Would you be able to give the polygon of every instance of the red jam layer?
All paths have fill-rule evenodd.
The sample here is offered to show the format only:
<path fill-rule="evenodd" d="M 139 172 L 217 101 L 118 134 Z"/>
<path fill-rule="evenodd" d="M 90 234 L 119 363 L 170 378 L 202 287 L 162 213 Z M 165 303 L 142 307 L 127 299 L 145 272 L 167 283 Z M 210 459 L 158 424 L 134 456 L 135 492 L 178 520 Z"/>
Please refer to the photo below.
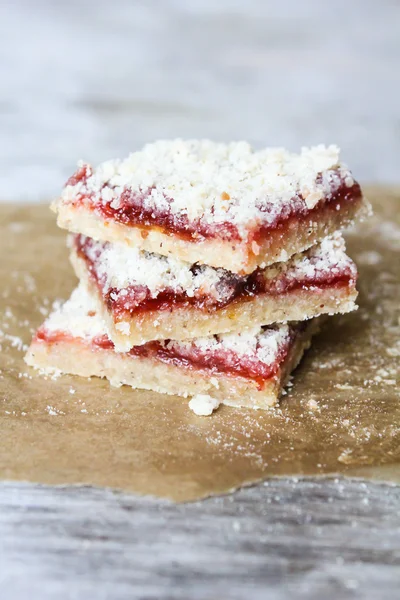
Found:
<path fill-rule="evenodd" d="M 163 290 L 155 298 L 151 297 L 150 291 L 144 286 L 130 286 L 125 289 L 126 293 L 122 296 L 119 289 L 113 287 L 104 294 L 103 287 L 103 281 L 99 279 L 96 269 L 96 262 L 90 259 L 88 255 L 88 249 L 92 247 L 92 239 L 77 235 L 74 239 L 75 247 L 78 254 L 86 263 L 90 275 L 102 294 L 104 302 L 108 311 L 112 312 L 116 321 L 129 317 L 141 315 L 153 311 L 170 311 L 176 308 L 194 307 L 202 310 L 209 311 L 220 309 L 235 301 L 245 301 L 260 295 L 281 296 L 297 290 L 323 290 L 327 288 L 344 288 L 354 284 L 354 273 L 349 265 L 341 271 L 321 272 L 313 277 L 308 276 L 298 280 L 283 274 L 274 279 L 265 279 L 262 270 L 258 269 L 246 277 L 241 277 L 228 272 L 224 284 L 228 291 L 226 297 L 221 301 L 210 295 L 205 295 L 190 297 L 184 292 L 178 293 L 173 290 Z"/>
<path fill-rule="evenodd" d="M 133 356 L 141 356 L 156 359 L 164 363 L 174 365 L 184 369 L 205 371 L 211 375 L 221 373 L 226 375 L 243 377 L 255 381 L 260 389 L 265 385 L 266 381 L 276 374 L 280 366 L 287 356 L 291 346 L 294 340 L 302 328 L 292 329 L 286 343 L 282 344 L 278 351 L 276 359 L 273 364 L 267 365 L 259 361 L 256 356 L 240 356 L 229 350 L 216 350 L 205 352 L 193 345 L 188 347 L 175 344 L 167 348 L 163 342 L 153 341 L 140 346 L 133 347 L 127 354 Z M 36 333 L 35 340 L 52 344 L 64 342 L 88 344 L 87 340 L 76 338 L 62 331 L 49 332 L 42 326 Z M 91 340 L 90 345 L 101 349 L 114 350 L 114 343 L 105 335 Z"/>
<path fill-rule="evenodd" d="M 133 192 L 129 189 L 125 189 L 119 197 L 118 208 L 114 208 L 110 202 L 97 201 L 93 194 L 81 192 L 74 201 L 75 206 L 87 204 L 104 219 L 114 221 L 127 226 L 143 228 L 143 236 L 147 235 L 145 229 L 157 230 L 165 234 L 177 236 L 184 240 L 195 242 L 202 239 L 213 238 L 229 241 L 243 241 L 235 224 L 227 221 L 220 223 L 207 223 L 201 219 L 191 221 L 184 215 L 178 215 L 169 211 L 161 211 L 146 205 L 145 200 L 151 195 L 152 187 L 141 193 Z M 282 206 L 281 211 L 272 222 L 262 223 L 253 230 L 247 242 L 251 244 L 254 240 L 259 243 L 265 240 L 270 231 L 288 226 L 290 221 L 317 217 L 321 207 L 321 203 L 312 209 L 308 208 L 301 194 L 297 194 L 289 202 Z M 356 181 L 349 189 L 342 180 L 340 187 L 327 196 L 322 205 L 339 211 L 342 204 L 346 204 L 358 201 L 363 196 L 359 185 Z M 91 169 L 83 166 L 68 180 L 66 185 L 74 185 L 85 182 L 92 173 Z M 261 212 L 268 214 L 272 209 L 272 205 L 265 200 L 260 207 Z M 174 199 L 169 199 L 171 204 Z"/>
<path fill-rule="evenodd" d="M 348 205 L 358 203 L 362 198 L 362 194 L 360 186 L 356 181 L 350 189 L 342 182 L 341 186 L 334 192 L 329 195 L 324 201 L 320 202 L 312 209 L 308 209 L 302 197 L 298 197 L 296 202 L 285 211 L 271 224 L 263 224 L 255 230 L 249 238 L 249 243 L 254 241 L 260 245 L 267 239 L 269 234 L 273 231 L 280 231 L 283 240 L 287 231 L 295 224 L 304 222 L 317 221 L 321 217 L 321 213 L 324 213 L 323 219 L 327 218 L 326 212 L 338 212 Z"/>
<path fill-rule="evenodd" d="M 341 276 L 327 277 L 325 281 L 311 280 L 306 283 L 292 282 L 286 286 L 283 291 L 277 291 L 276 290 L 266 291 L 264 285 L 258 286 L 257 281 L 253 281 L 247 286 L 242 289 L 238 288 L 237 293 L 226 302 L 215 303 L 212 307 L 211 303 L 205 303 L 203 299 L 199 300 L 195 298 L 191 298 L 183 294 L 178 295 L 173 292 L 165 291 L 161 292 L 156 298 L 149 298 L 136 305 L 137 292 L 135 287 L 126 288 L 128 293 L 122 297 L 118 296 L 115 301 L 110 295 L 118 290 L 112 290 L 107 293 L 104 299 L 108 310 L 112 312 L 117 321 L 125 317 L 129 316 L 133 317 L 154 311 L 171 311 L 175 308 L 183 308 L 194 307 L 211 312 L 224 307 L 236 300 L 237 302 L 244 301 L 259 295 L 266 294 L 272 296 L 281 296 L 300 289 L 306 291 L 313 289 L 313 291 L 322 290 L 329 288 L 344 288 L 349 286 L 349 278 L 346 274 Z M 130 304 L 132 308 L 127 308 Z"/>

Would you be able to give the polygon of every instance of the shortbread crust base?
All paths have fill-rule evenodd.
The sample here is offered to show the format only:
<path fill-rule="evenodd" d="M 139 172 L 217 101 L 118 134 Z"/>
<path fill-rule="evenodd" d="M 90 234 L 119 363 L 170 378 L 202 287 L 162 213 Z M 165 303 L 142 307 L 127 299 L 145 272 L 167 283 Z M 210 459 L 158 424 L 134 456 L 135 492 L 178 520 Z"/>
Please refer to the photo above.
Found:
<path fill-rule="evenodd" d="M 188 397 L 200 394 L 208 394 L 224 404 L 236 407 L 246 407 L 256 409 L 266 409 L 275 405 L 291 373 L 300 361 L 305 351 L 310 345 L 312 336 L 319 330 L 320 320 L 316 319 L 310 322 L 304 331 L 297 334 L 287 356 L 274 376 L 265 381 L 261 390 L 254 380 L 222 373 L 217 373 L 165 363 L 153 358 L 114 352 L 114 350 L 93 347 L 79 340 L 67 340 L 50 343 L 40 340 L 33 340 L 25 358 L 28 365 L 49 372 L 56 370 L 66 373 L 86 377 L 96 376 L 106 378 L 115 386 L 128 385 L 134 388 L 144 389 L 166 394 Z"/>
<path fill-rule="evenodd" d="M 58 200 L 52 204 L 52 210 L 57 213 L 57 225 L 74 233 L 80 233 L 97 240 L 122 243 L 140 249 L 167 256 L 171 256 L 190 263 L 198 263 L 224 268 L 232 272 L 244 275 L 252 272 L 258 267 L 263 267 L 280 261 L 284 261 L 294 254 L 305 250 L 336 231 L 352 224 L 355 218 L 362 218 L 370 213 L 369 203 L 361 197 L 360 200 L 341 205 L 340 210 L 334 210 L 330 205 L 324 205 L 313 215 L 308 218 L 292 219 L 283 230 L 278 228 L 271 230 L 262 244 L 256 246 L 243 242 L 210 239 L 193 241 L 185 240 L 178 236 L 162 232 L 156 227 L 150 228 L 137 225 L 129 226 L 110 220 L 106 220 L 84 205 L 78 207 Z"/>

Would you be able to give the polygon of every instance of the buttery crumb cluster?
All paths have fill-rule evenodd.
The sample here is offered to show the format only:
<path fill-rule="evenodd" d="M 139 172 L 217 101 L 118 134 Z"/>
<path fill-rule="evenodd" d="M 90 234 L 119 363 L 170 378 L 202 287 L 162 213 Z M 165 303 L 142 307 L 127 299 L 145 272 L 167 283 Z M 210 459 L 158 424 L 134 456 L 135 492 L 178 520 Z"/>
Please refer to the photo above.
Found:
<path fill-rule="evenodd" d="M 320 316 L 355 310 L 357 268 L 348 256 L 340 230 L 370 211 L 349 169 L 341 163 L 337 146 L 304 148 L 297 155 L 278 148 L 255 151 L 245 141 L 225 144 L 202 140 L 173 140 L 150 143 L 124 160 L 107 161 L 96 168 L 82 162 L 68 181 L 59 199 L 52 204 L 59 226 L 71 232 L 68 238 L 72 265 L 81 283 L 68 300 L 57 308 L 36 332 L 25 361 L 38 368 L 85 376 L 106 377 L 111 383 L 191 398 L 189 407 L 199 415 L 211 414 L 220 404 L 258 408 L 273 406 L 319 326 Z"/>

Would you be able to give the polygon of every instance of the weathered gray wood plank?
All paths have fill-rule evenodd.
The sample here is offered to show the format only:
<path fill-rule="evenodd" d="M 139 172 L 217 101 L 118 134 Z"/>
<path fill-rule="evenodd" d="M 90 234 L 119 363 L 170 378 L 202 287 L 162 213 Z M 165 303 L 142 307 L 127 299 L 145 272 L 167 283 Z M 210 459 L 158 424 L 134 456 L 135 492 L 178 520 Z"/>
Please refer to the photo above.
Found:
<path fill-rule="evenodd" d="M 242 490 L 233 495 L 179 506 L 165 501 L 130 496 L 107 490 L 80 487 L 56 488 L 24 484 L 4 483 L 0 487 L 1 598 L 18 600 L 59 598 L 63 599 L 192 599 L 217 598 L 232 599 L 339 598 L 395 598 L 400 585 L 400 487 L 349 480 L 302 480 L 270 480 L 261 486 Z"/>

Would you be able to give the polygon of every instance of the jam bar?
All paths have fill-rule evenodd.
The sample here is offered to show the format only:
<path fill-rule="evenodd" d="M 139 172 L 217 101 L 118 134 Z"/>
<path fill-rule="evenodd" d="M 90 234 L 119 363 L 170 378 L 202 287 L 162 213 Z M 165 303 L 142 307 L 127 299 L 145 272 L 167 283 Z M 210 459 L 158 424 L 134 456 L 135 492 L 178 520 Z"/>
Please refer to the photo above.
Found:
<path fill-rule="evenodd" d="M 346 255 L 344 241 L 341 234 L 337 233 L 302 253 L 294 255 L 286 262 L 259 269 L 244 277 L 225 270 L 197 264 L 193 265 L 174 259 L 142 251 L 117 243 L 99 242 L 82 235 L 70 236 L 71 259 L 78 276 L 94 299 L 97 311 L 106 323 L 109 335 L 118 351 L 127 351 L 133 346 L 157 339 L 184 339 L 245 330 L 255 325 L 266 325 L 278 322 L 300 321 L 324 314 L 344 313 L 355 309 L 357 269 L 352 260 Z"/>
<path fill-rule="evenodd" d="M 96 306 L 81 284 L 65 304 L 54 311 L 36 333 L 25 359 L 29 365 L 49 371 L 56 370 L 85 377 L 94 376 L 105 377 L 114 385 L 126 384 L 132 387 L 187 397 L 202 394 L 208 394 L 220 402 L 234 406 L 245 406 L 255 408 L 266 408 L 275 404 L 291 372 L 300 360 L 318 326 L 317 319 L 295 325 L 284 324 L 267 327 L 256 327 L 244 333 L 217 335 L 183 342 L 169 340 L 149 342 L 143 345 L 133 347 L 128 353 L 118 353 L 108 336 L 105 324 L 96 311 Z"/>
<path fill-rule="evenodd" d="M 88 164 L 80 164 L 78 170 L 68 181 L 61 196 L 51 207 L 58 213 L 58 225 L 75 233 L 82 233 L 97 240 L 123 243 L 149 252 L 170 256 L 183 261 L 208 265 L 244 275 L 279 261 L 285 261 L 291 256 L 308 248 L 335 231 L 352 223 L 354 219 L 369 212 L 369 205 L 363 198 L 360 187 L 346 166 L 339 161 L 339 149 L 335 146 L 303 148 L 298 155 L 279 149 L 253 150 L 245 141 L 225 144 L 202 140 L 173 140 L 150 143 L 124 160 L 108 161 L 94 168 Z"/>

